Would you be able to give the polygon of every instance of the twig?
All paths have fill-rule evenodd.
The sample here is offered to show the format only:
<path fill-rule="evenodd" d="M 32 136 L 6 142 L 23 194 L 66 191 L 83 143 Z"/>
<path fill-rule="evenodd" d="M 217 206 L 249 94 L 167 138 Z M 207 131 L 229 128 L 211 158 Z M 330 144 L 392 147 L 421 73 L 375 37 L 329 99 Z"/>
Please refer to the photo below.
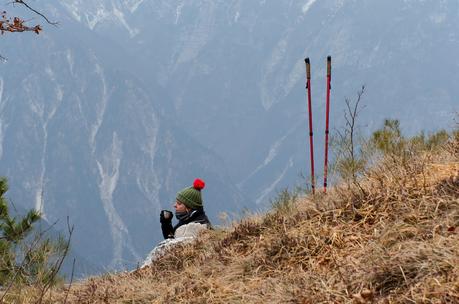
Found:
<path fill-rule="evenodd" d="M 344 276 L 341 271 L 341 267 L 336 258 L 333 252 L 331 254 L 332 259 L 337 267 L 338 273 L 339 276 L 344 283 L 345 283 L 346 287 L 345 291 L 348 296 L 350 295 L 349 290 L 350 288 L 351 290 L 351 285 L 347 279 Z"/>
<path fill-rule="evenodd" d="M 40 16 L 44 19 L 45 19 L 47 23 L 53 25 L 53 26 L 57 26 L 58 24 L 58 22 L 53 22 L 48 19 L 45 15 L 31 7 L 25 2 L 22 0 L 14 0 L 14 3 L 22 4 L 23 5 L 36 14 Z"/>
<path fill-rule="evenodd" d="M 71 275 L 69 286 L 64 300 L 64 304 L 66 304 L 68 296 L 70 292 L 70 290 L 72 286 L 74 276 L 74 272 L 75 266 L 76 258 L 73 259 Z"/>
<path fill-rule="evenodd" d="M 39 300 L 35 303 L 42 303 L 44 295 L 45 295 L 47 291 L 51 288 L 52 284 L 53 281 L 57 274 L 60 270 L 62 266 L 63 262 L 69 251 L 72 234 L 73 234 L 74 226 L 70 226 L 69 217 L 68 215 L 67 218 L 67 225 L 69 236 L 63 253 L 61 258 L 57 260 L 55 265 L 52 269 L 51 274 L 48 280 L 49 281 L 45 283 L 44 288 L 43 287 Z"/>
<path fill-rule="evenodd" d="M 402 267 L 399 265 L 399 267 L 403 276 L 405 282 L 407 286 L 408 288 L 409 286 L 409 285 L 406 277 Z"/>

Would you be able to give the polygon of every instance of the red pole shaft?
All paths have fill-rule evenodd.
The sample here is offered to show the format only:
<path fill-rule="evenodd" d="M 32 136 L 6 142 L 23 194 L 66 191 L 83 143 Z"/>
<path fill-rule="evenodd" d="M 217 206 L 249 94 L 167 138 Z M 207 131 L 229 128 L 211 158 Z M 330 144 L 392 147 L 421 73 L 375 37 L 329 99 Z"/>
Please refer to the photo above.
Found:
<path fill-rule="evenodd" d="M 327 56 L 327 72 L 326 105 L 326 118 L 325 139 L 325 148 L 324 169 L 324 193 L 326 193 L 327 185 L 328 163 L 328 154 L 329 132 L 329 115 L 330 105 L 331 73 L 331 56 Z"/>
<path fill-rule="evenodd" d="M 315 180 L 314 163 L 314 159 L 313 136 L 313 132 L 312 109 L 311 86 L 311 76 L 310 63 L 309 58 L 305 58 L 306 69 L 306 73 L 307 79 L 306 83 L 308 102 L 309 124 L 309 130 L 310 148 L 310 152 L 311 174 L 311 185 L 312 193 L 315 194 Z"/>

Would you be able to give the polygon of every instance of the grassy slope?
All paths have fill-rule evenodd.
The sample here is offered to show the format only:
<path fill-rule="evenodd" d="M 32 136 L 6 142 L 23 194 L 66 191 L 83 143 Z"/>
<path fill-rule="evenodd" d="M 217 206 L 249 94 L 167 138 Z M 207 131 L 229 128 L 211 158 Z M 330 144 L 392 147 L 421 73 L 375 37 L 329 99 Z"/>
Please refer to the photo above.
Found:
<path fill-rule="evenodd" d="M 191 245 L 182 245 L 149 267 L 130 274 L 115 274 L 91 279 L 71 286 L 71 291 L 53 290 L 52 301 L 74 303 L 309 303 L 459 303 L 459 143 L 454 143 L 434 155 L 416 155 L 405 161 L 394 158 L 384 159 L 364 177 L 358 185 L 335 187 L 329 194 L 304 197 L 295 199 L 287 195 L 281 196 L 272 211 L 265 215 L 247 218 L 227 231 L 206 231 L 197 242 Z"/>

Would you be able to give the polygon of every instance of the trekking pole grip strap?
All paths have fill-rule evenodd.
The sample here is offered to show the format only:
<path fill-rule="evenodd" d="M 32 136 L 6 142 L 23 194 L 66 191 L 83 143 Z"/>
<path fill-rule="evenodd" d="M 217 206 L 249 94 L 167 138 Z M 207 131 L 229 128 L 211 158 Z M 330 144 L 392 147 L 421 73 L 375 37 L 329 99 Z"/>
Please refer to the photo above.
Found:
<path fill-rule="evenodd" d="M 305 62 L 306 68 L 307 79 L 310 79 L 311 77 L 310 65 L 310 61 L 309 58 L 305 58 Z"/>

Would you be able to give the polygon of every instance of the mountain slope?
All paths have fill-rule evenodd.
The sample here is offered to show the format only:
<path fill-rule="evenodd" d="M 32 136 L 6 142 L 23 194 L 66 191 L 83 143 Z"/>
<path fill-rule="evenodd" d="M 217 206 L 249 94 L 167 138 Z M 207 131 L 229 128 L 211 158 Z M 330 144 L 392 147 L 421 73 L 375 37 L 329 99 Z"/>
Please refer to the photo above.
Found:
<path fill-rule="evenodd" d="M 252 216 L 235 225 L 230 231 L 209 231 L 193 244 L 176 247 L 150 266 L 130 273 L 108 275 L 102 278 L 93 278 L 64 290 L 54 300 L 68 297 L 71 303 L 107 301 L 113 303 L 136 302 L 163 303 L 170 302 L 193 303 L 261 303 L 401 303 L 412 302 L 429 303 L 433 302 L 456 303 L 459 299 L 459 141 L 455 142 L 431 154 L 420 153 L 403 160 L 390 155 L 375 166 L 354 186 L 343 185 L 335 188 L 326 195 L 310 196 L 296 199 L 286 193 L 279 198 L 272 211 L 262 216 Z"/>

